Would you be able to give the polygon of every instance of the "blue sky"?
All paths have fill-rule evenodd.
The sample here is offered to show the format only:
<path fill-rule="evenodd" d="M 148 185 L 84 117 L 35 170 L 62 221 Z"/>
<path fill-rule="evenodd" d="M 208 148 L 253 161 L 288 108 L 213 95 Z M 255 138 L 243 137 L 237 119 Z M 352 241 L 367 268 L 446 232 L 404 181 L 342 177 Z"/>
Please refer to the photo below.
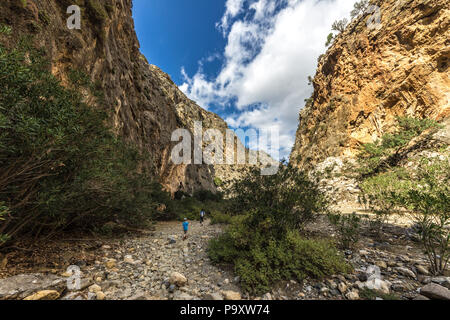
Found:
<path fill-rule="evenodd" d="M 133 14 L 142 52 L 151 64 L 156 65 L 169 75 L 185 94 L 204 108 L 217 113 L 234 129 L 275 130 L 279 135 L 279 147 L 275 150 L 265 149 L 276 158 L 288 157 L 295 139 L 295 134 L 298 124 L 298 113 L 311 93 L 313 88 L 308 85 L 307 77 L 315 74 L 318 56 L 326 51 L 325 42 L 334 21 L 348 16 L 356 0 L 134 0 Z"/>
<path fill-rule="evenodd" d="M 151 64 L 156 65 L 169 74 L 174 82 L 181 85 L 184 81 L 181 72 L 183 66 L 190 75 L 196 73 L 198 69 L 198 62 L 206 57 L 222 51 L 226 44 L 225 40 L 215 27 L 216 22 L 220 20 L 224 12 L 225 0 L 134 0 L 133 5 L 133 13 L 136 29 L 141 46 L 141 50 Z M 217 60 L 212 64 L 208 64 L 208 72 L 213 74 L 219 70 L 221 61 Z"/>

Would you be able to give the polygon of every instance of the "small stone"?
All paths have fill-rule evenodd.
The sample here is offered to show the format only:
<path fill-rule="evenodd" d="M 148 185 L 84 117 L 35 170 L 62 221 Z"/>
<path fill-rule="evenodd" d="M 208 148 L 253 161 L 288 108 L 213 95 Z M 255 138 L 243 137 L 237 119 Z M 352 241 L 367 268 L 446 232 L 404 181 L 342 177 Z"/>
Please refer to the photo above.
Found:
<path fill-rule="evenodd" d="M 135 264 L 135 262 L 132 257 L 131 255 L 127 255 L 126 257 L 125 255 L 124 262 L 130 264 Z"/>
<path fill-rule="evenodd" d="M 93 286 L 92 284 L 89 288 L 89 292 L 96 293 L 101 291 L 102 289 L 99 285 L 95 284 Z"/>
<path fill-rule="evenodd" d="M 412 300 L 430 300 L 430 299 L 422 295 L 419 295 L 417 296 Z"/>
<path fill-rule="evenodd" d="M 419 273 L 423 275 L 429 275 L 429 271 L 425 267 L 421 265 L 417 265 L 416 268 L 418 272 Z"/>
<path fill-rule="evenodd" d="M 362 282 L 363 282 L 367 281 L 368 277 L 366 273 L 359 273 L 358 275 L 358 279 Z"/>
<path fill-rule="evenodd" d="M 357 300 L 359 299 L 359 295 L 357 291 L 354 290 L 349 292 L 345 295 L 348 300 Z"/>
<path fill-rule="evenodd" d="M 36 293 L 25 298 L 24 300 L 56 300 L 58 299 L 60 295 L 58 291 L 52 290 L 44 290 Z"/>
<path fill-rule="evenodd" d="M 229 290 L 230 291 L 223 291 L 222 293 L 223 295 L 225 300 L 241 300 L 241 294 L 237 292 Z"/>
<path fill-rule="evenodd" d="M 361 256 L 368 256 L 369 254 L 369 252 L 365 250 L 360 250 L 359 253 Z"/>
<path fill-rule="evenodd" d="M 116 260 L 115 259 L 112 259 L 108 260 L 105 264 L 106 268 L 111 269 L 115 268 L 116 264 Z"/>
<path fill-rule="evenodd" d="M 344 294 L 347 290 L 347 286 L 346 284 L 341 282 L 340 284 L 339 282 L 338 289 L 341 294 Z"/>
<path fill-rule="evenodd" d="M 376 263 L 376 267 L 377 266 L 382 269 L 386 269 L 387 267 L 387 266 L 386 262 L 382 261 L 377 261 Z"/>
<path fill-rule="evenodd" d="M 96 291 L 96 296 L 97 300 L 105 300 L 106 296 L 102 291 L 98 291 L 97 293 Z"/>
<path fill-rule="evenodd" d="M 183 275 L 182 274 L 177 272 L 173 272 L 170 277 L 169 279 L 169 283 L 172 284 L 174 284 L 180 287 L 185 286 L 187 282 L 187 278 Z"/>
<path fill-rule="evenodd" d="M 398 273 L 399 273 L 407 277 L 414 279 L 416 279 L 416 276 L 414 272 L 407 268 L 403 267 L 397 267 L 396 269 Z"/>
<path fill-rule="evenodd" d="M 262 296 L 262 300 L 272 300 L 272 295 L 269 293 L 267 293 Z"/>

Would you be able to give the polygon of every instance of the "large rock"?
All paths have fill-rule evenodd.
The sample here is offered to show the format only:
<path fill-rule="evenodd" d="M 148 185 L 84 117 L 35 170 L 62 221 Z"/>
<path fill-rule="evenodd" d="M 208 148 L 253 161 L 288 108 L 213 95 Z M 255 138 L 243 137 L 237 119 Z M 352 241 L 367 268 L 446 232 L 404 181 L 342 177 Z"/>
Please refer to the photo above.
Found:
<path fill-rule="evenodd" d="M 432 283 L 425 286 L 420 289 L 420 294 L 431 299 L 446 300 L 450 300 L 450 290 L 444 287 L 437 284 Z"/>
<path fill-rule="evenodd" d="M 174 284 L 180 287 L 181 287 L 187 284 L 187 279 L 185 276 L 178 272 L 173 272 L 170 277 L 169 279 L 169 283 L 172 284 Z"/>
<path fill-rule="evenodd" d="M 34 274 L 23 274 L 3 279 L 0 280 L 0 300 L 23 299 L 32 295 L 40 291 L 53 290 L 61 294 L 66 287 L 66 279 L 53 275 L 48 275 L 36 273 Z"/>

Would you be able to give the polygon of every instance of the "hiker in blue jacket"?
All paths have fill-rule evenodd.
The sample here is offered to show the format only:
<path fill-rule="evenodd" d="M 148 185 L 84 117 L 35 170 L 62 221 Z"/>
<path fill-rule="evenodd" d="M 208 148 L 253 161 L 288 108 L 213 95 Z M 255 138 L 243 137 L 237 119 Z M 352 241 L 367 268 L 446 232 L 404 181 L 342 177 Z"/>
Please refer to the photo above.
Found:
<path fill-rule="evenodd" d="M 184 218 L 184 221 L 182 225 L 183 227 L 184 233 L 183 240 L 186 240 L 187 239 L 187 235 L 189 226 L 189 221 L 188 223 L 187 218 Z"/>

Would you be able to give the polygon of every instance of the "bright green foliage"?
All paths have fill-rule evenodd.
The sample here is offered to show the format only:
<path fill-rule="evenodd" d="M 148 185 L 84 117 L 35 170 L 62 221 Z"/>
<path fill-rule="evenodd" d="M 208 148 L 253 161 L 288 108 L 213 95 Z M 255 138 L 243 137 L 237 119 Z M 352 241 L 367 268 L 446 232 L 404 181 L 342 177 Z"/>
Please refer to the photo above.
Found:
<path fill-rule="evenodd" d="M 327 42 L 326 40 L 325 46 L 328 47 L 333 42 L 334 38 L 334 34 L 332 33 L 330 33 L 327 37 Z"/>
<path fill-rule="evenodd" d="M 107 114 L 86 104 L 84 93 L 89 92 L 101 101 L 101 97 L 87 78 L 76 72 L 71 73 L 72 86 L 65 89 L 49 71 L 48 65 L 41 53 L 33 49 L 26 42 L 22 42 L 14 49 L 7 49 L 0 45 L 0 144 L 0 200 L 5 202 L 14 218 L 5 220 L 0 226 L 0 232 L 15 236 L 26 231 L 36 234 L 49 233 L 72 226 L 92 227 L 112 220 L 137 225 L 153 216 L 161 201 L 165 201 L 169 198 L 153 180 L 145 169 L 138 170 L 139 164 L 145 156 L 112 134 L 106 126 Z"/>
<path fill-rule="evenodd" d="M 337 227 L 339 234 L 339 239 L 341 247 L 345 249 L 351 249 L 357 243 L 359 239 L 359 234 L 361 225 L 361 217 L 354 213 L 350 215 L 335 214 L 331 213 L 328 216 L 331 223 Z"/>
<path fill-rule="evenodd" d="M 214 183 L 216 187 L 220 187 L 223 183 L 222 181 L 219 177 L 215 177 L 214 179 Z"/>
<path fill-rule="evenodd" d="M 6 25 L 0 24 L 0 34 L 4 34 L 8 35 L 11 34 L 12 30 L 11 27 L 10 27 Z"/>
<path fill-rule="evenodd" d="M 310 181 L 305 174 L 283 163 L 278 173 L 272 176 L 261 176 L 259 169 L 251 170 L 248 175 L 236 183 L 229 194 L 233 196 L 229 210 L 235 215 L 226 222 L 231 222 L 227 232 L 218 238 L 211 241 L 208 253 L 213 262 L 233 264 L 236 273 L 240 276 L 242 288 L 247 291 L 253 293 L 266 293 L 270 285 L 279 280 L 288 280 L 294 278 L 300 280 L 306 277 L 321 277 L 339 272 L 344 272 L 347 267 L 335 248 L 329 242 L 317 240 L 311 240 L 301 237 L 299 231 L 307 222 L 313 220 L 318 213 L 328 211 L 326 200 L 319 191 L 317 185 Z"/>

